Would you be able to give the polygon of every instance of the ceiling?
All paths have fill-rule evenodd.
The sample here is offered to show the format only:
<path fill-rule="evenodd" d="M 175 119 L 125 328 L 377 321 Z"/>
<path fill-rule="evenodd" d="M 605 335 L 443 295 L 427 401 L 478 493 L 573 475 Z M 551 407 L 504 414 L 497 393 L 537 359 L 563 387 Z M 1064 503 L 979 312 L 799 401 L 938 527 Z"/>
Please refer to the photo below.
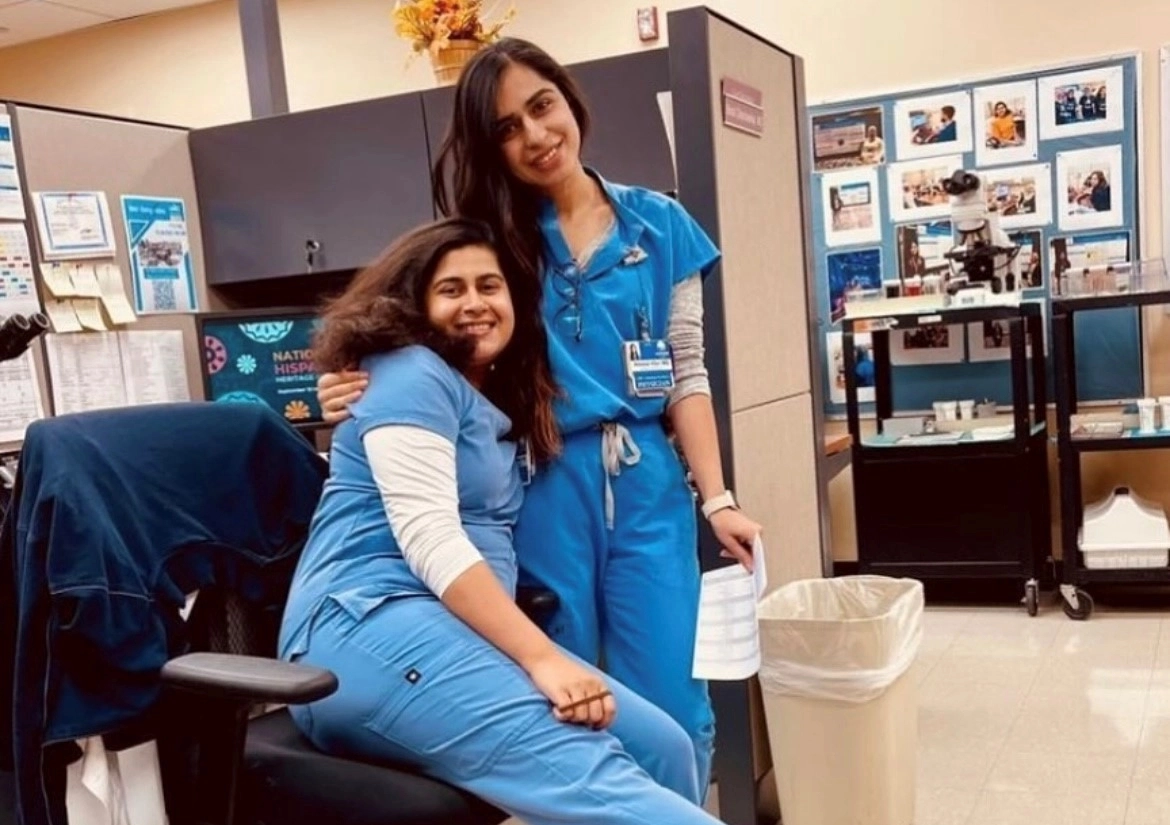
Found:
<path fill-rule="evenodd" d="M 123 19 L 205 3 L 210 0 L 0 0 L 0 48 L 34 40 L 50 37 Z"/>

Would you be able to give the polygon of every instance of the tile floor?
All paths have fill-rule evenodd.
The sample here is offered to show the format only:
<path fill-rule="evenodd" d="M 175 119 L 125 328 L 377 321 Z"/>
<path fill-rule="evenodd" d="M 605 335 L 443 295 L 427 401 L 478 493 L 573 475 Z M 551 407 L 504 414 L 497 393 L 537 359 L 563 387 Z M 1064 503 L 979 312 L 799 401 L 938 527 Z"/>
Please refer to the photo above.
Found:
<path fill-rule="evenodd" d="M 1170 610 L 1111 610 L 1099 604 L 1088 622 L 1071 622 L 1051 597 L 1045 597 L 1039 617 L 1029 618 L 1021 607 L 927 608 L 926 631 L 915 671 L 919 684 L 918 810 L 915 825 L 1170 825 Z"/>
<path fill-rule="evenodd" d="M 1160 611 L 1112 611 L 1100 606 L 1087 622 L 1072 622 L 1049 600 L 1036 619 L 1012 608 L 928 609 L 926 633 L 917 667 L 920 714 L 917 825 L 1042 825 L 1084 822 L 1099 825 L 1170 825 L 1170 619 Z"/>

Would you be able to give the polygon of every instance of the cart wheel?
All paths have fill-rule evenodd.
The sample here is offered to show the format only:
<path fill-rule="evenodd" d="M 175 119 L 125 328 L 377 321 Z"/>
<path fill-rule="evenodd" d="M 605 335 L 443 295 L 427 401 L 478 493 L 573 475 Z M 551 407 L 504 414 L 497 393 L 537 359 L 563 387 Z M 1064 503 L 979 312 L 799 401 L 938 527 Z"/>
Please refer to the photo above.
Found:
<path fill-rule="evenodd" d="M 1038 615 L 1039 601 L 1039 594 L 1038 585 L 1034 582 L 1029 582 L 1026 586 L 1025 602 L 1027 611 L 1030 617 L 1034 617 Z"/>
<path fill-rule="evenodd" d="M 1071 619 L 1080 621 L 1087 620 L 1093 611 L 1094 604 L 1090 595 L 1082 589 L 1078 588 L 1075 590 L 1078 605 L 1075 609 L 1066 598 L 1062 600 L 1063 609 L 1067 616 Z"/>

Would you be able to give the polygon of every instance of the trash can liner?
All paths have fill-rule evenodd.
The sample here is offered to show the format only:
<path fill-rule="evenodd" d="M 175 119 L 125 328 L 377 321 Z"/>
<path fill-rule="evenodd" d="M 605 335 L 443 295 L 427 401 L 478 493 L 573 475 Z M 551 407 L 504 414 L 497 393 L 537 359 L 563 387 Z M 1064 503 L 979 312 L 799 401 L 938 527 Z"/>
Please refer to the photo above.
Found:
<path fill-rule="evenodd" d="M 780 695 L 858 703 L 873 701 L 910 668 L 921 644 L 924 597 L 921 581 L 872 575 L 798 581 L 781 587 L 761 601 L 758 607 L 761 649 L 760 684 L 764 691 Z"/>

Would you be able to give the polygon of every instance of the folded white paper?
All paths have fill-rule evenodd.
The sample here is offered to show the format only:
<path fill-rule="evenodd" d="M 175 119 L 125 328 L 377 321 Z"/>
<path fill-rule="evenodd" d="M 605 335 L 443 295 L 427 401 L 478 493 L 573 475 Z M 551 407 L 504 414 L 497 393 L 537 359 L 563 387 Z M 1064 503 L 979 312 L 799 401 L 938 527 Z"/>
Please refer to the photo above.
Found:
<path fill-rule="evenodd" d="M 748 678 L 757 673 L 760 666 L 760 651 L 757 604 L 767 586 L 763 544 L 757 536 L 753 548 L 753 572 L 748 572 L 741 564 L 730 565 L 702 575 L 692 672 L 695 679 L 735 681 Z"/>

